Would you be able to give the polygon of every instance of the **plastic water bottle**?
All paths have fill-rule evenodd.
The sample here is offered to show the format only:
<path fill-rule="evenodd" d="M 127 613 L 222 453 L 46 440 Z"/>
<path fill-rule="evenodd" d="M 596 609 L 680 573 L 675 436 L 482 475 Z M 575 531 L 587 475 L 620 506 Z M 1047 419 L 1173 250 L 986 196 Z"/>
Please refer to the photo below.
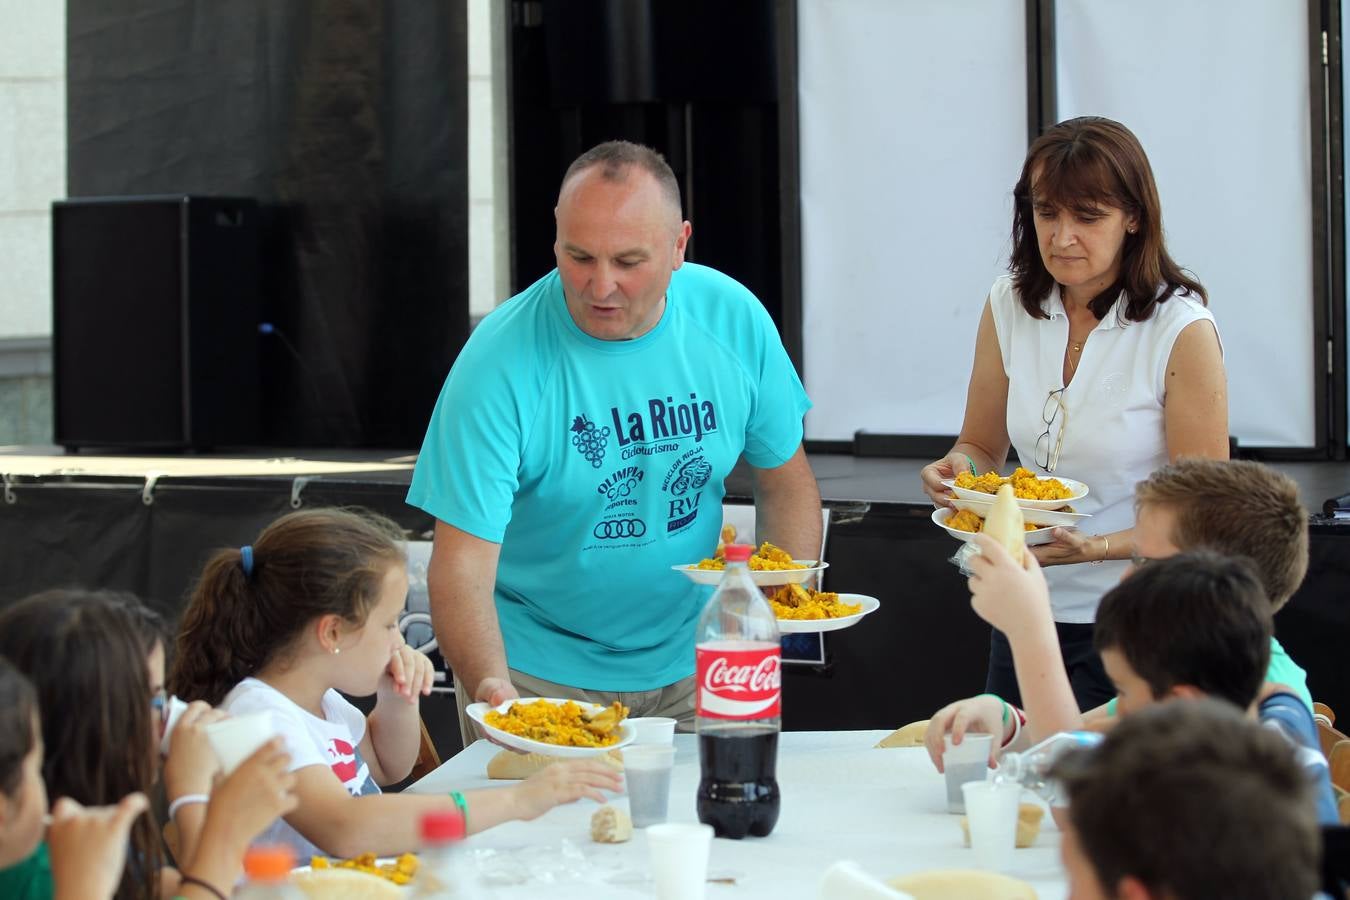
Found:
<path fill-rule="evenodd" d="M 1054 734 L 1022 753 L 1005 753 L 1000 757 L 998 768 L 990 775 L 994 781 L 1014 781 L 1046 800 L 1052 806 L 1067 806 L 1067 798 L 1063 797 L 1059 782 L 1048 777 L 1048 773 L 1057 761 L 1072 749 L 1097 746 L 1103 739 L 1103 734 L 1087 731 L 1073 731 Z"/>
<path fill-rule="evenodd" d="M 696 805 L 699 821 L 713 826 L 716 836 L 738 839 L 746 835 L 767 836 L 777 822 L 781 799 L 776 777 L 776 755 L 781 722 L 781 645 L 776 616 L 766 598 L 751 578 L 746 564 L 754 548 L 733 543 L 725 547 L 726 568 L 720 584 L 700 616 L 696 636 L 696 717 L 701 769 Z"/>
<path fill-rule="evenodd" d="M 306 894 L 288 880 L 295 863 L 295 852 L 286 845 L 258 845 L 249 848 L 244 855 L 244 867 L 246 882 L 233 896 L 239 900 L 306 900 Z"/>
<path fill-rule="evenodd" d="M 473 884 L 468 872 L 463 868 L 458 845 L 465 837 L 465 821 L 458 811 L 444 811 L 424 814 L 420 823 L 422 851 L 417 874 L 413 881 L 413 896 L 419 898 L 464 898 L 474 896 Z"/>

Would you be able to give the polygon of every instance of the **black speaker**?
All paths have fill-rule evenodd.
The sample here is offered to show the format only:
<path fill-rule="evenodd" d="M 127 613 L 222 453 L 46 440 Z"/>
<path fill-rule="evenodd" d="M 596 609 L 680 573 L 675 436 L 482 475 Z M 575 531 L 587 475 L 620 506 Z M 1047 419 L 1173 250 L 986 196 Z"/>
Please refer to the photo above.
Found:
<path fill-rule="evenodd" d="M 257 444 L 259 427 L 258 209 L 252 199 L 172 195 L 69 199 L 53 203 L 53 349 L 55 441 L 70 450 L 82 447 L 185 448 L 201 449 Z"/>

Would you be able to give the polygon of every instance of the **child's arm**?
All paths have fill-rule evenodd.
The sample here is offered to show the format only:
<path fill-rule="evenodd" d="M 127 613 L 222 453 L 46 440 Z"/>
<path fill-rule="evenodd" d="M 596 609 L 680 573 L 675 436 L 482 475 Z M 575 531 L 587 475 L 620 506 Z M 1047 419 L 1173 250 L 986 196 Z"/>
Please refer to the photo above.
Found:
<path fill-rule="evenodd" d="M 352 797 L 329 767 L 314 764 L 296 771 L 296 792 L 300 799 L 299 807 L 284 818 L 307 839 L 332 856 L 349 857 L 372 851 L 378 855 L 393 855 L 414 849 L 420 844 L 419 823 L 424 813 L 457 810 L 457 804 L 447 795 L 386 794 Z M 467 831 L 472 834 L 510 819 L 533 819 L 557 805 L 588 797 L 602 803 L 606 801 L 600 790 L 619 791 L 622 777 L 609 765 L 597 760 L 585 759 L 551 765 L 518 785 L 470 792 L 465 797 L 468 806 Z"/>
<path fill-rule="evenodd" d="M 405 644 L 393 651 L 389 665 L 378 686 L 376 706 L 368 718 L 366 733 L 360 744 L 360 750 L 376 783 L 382 786 L 395 783 L 407 777 L 416 761 L 420 742 L 420 720 L 419 697 L 430 693 L 434 678 L 434 668 L 427 656 Z"/>
<path fill-rule="evenodd" d="M 47 834 L 54 900 L 83 900 L 112 897 L 118 887 L 127 858 L 127 843 L 133 822 L 148 808 L 148 801 L 142 793 L 128 794 L 117 806 L 85 807 L 68 798 L 59 798 L 52 810 L 52 821 Z"/>
<path fill-rule="evenodd" d="M 228 896 L 241 873 L 244 854 L 252 840 L 278 817 L 294 809 L 297 801 L 294 791 L 295 776 L 287 771 L 289 759 L 282 740 L 274 739 L 255 752 L 227 777 L 218 780 L 212 793 L 196 851 L 189 864 L 182 866 L 182 878 L 173 894 L 191 900 L 215 900 L 217 895 L 211 889 Z"/>
<path fill-rule="evenodd" d="M 973 539 L 982 552 L 970 560 L 971 575 L 968 584 L 972 597 L 972 606 L 980 617 L 1007 635 L 1012 651 L 1018 684 L 1027 715 L 1028 741 L 1033 744 L 1054 733 L 1078 728 L 1082 721 L 1064 666 L 1050 607 L 1048 586 L 1034 555 L 1026 552 L 1020 567 L 997 541 L 981 533 Z"/>
<path fill-rule="evenodd" d="M 226 714 L 201 701 L 189 703 L 179 718 L 170 736 L 169 752 L 164 764 L 162 775 L 166 798 L 171 804 L 180 798 L 205 798 L 210 792 L 213 777 L 220 767 L 206 735 L 204 726 L 224 718 Z M 175 805 L 173 819 L 178 835 L 178 842 L 175 849 L 178 865 L 193 857 L 206 814 L 205 801 Z"/>

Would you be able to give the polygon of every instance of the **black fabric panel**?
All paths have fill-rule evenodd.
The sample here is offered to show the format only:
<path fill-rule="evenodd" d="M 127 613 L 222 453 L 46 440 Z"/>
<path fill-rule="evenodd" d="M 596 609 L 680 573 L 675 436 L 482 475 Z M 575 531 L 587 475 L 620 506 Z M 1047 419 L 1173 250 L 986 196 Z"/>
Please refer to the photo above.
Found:
<path fill-rule="evenodd" d="M 467 333 L 467 59 L 464 0 L 433 3 L 278 0 L 71 0 L 68 4 L 68 183 L 71 196 L 178 193 L 253 196 L 262 206 L 262 318 L 279 332 L 263 340 L 263 443 L 277 445 L 418 447 L 439 387 Z"/>

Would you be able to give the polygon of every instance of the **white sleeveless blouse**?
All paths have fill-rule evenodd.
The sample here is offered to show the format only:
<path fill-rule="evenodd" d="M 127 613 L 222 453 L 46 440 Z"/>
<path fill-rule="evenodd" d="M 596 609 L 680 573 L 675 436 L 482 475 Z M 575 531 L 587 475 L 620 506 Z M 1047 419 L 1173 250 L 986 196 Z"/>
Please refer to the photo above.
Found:
<path fill-rule="evenodd" d="M 1079 527 L 1086 534 L 1105 534 L 1132 527 L 1134 520 L 1133 495 L 1135 484 L 1168 462 L 1163 411 L 1166 369 L 1175 340 L 1183 329 L 1198 320 L 1214 321 L 1211 313 L 1194 297 L 1174 295 L 1155 306 L 1150 318 L 1140 323 L 1123 320 L 1124 296 L 1119 299 L 1086 340 L 1072 381 L 1062 394 L 1063 440 L 1055 474 L 1087 483 L 1090 495 L 1074 504 L 1076 511 L 1093 515 Z M 1036 443 L 1046 429 L 1043 415 L 1049 392 L 1063 387 L 1063 363 L 1070 325 L 1057 285 L 1042 304 L 1050 319 L 1035 319 L 1024 310 L 1008 275 L 995 281 L 989 299 L 1005 372 L 1009 379 L 1006 425 L 1012 446 L 1025 469 L 1046 474 L 1036 463 Z M 1082 564 L 1046 568 L 1055 620 L 1067 623 L 1092 623 L 1099 598 L 1119 580 L 1129 562 L 1120 559 L 1096 565 Z M 1060 418 L 1050 428 L 1051 450 L 1059 434 Z"/>

